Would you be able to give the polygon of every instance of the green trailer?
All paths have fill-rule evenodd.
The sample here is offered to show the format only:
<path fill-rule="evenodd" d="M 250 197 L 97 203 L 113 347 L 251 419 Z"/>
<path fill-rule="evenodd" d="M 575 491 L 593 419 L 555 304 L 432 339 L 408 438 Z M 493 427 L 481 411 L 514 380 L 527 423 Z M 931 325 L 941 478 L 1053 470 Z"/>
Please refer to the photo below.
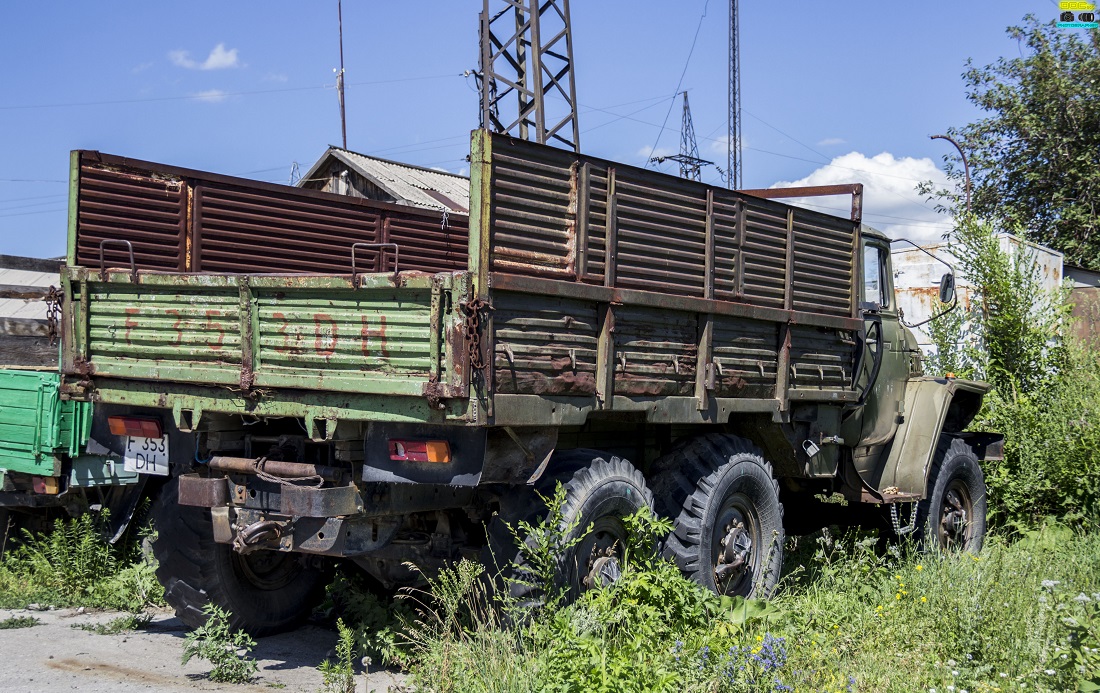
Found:
<path fill-rule="evenodd" d="M 0 534 L 0 554 L 13 527 L 24 526 L 29 518 L 46 519 L 54 508 L 74 516 L 97 504 L 114 512 L 111 528 L 116 535 L 128 522 L 139 499 L 143 480 L 137 472 L 124 470 L 123 458 L 108 454 L 90 439 L 93 417 L 92 402 L 62 399 L 60 395 L 60 375 L 57 370 L 0 368 L 0 516 L 4 525 Z"/>
<path fill-rule="evenodd" d="M 985 492 L 978 461 L 1000 456 L 1001 436 L 965 431 L 989 386 L 978 382 L 924 377 L 919 350 L 894 301 L 888 239 L 860 223 L 858 204 L 848 219 L 782 204 L 769 191 L 731 191 L 476 130 L 471 145 L 471 203 L 468 217 L 218 175 L 91 152 L 73 152 L 68 260 L 63 272 L 62 399 L 96 403 L 92 438 L 117 456 L 167 480 L 156 504 L 158 575 L 183 622 L 197 626 L 208 601 L 232 611 L 236 624 L 262 634 L 298 623 L 321 592 L 328 562 L 349 558 L 386 585 L 408 584 L 420 574 L 464 556 L 506 563 L 517 554 L 507 524 L 539 517 L 540 497 L 560 483 L 566 492 L 566 519 L 588 533 L 562 557 L 561 579 L 576 591 L 615 578 L 628 514 L 648 506 L 675 523 L 663 549 L 693 580 L 724 594 L 767 595 L 779 578 L 785 536 L 833 523 L 871 524 L 939 546 L 980 547 L 985 525 Z M 819 501 L 840 493 L 847 504 Z"/>

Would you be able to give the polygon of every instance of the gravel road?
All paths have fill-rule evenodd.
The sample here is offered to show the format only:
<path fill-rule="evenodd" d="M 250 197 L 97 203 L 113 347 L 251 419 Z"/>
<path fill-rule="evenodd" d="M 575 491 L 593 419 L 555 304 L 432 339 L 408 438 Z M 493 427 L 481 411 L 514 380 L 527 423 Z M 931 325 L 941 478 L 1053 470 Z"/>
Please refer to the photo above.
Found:
<path fill-rule="evenodd" d="M 0 621 L 13 616 L 33 616 L 42 622 L 34 627 L 0 630 L 0 691 L 45 692 L 78 690 L 93 693 L 125 693 L 136 691 L 224 690 L 242 692 L 283 690 L 288 691 L 318 691 L 323 681 L 316 667 L 333 651 L 337 635 L 330 630 L 308 625 L 293 632 L 259 639 L 253 654 L 259 665 L 259 674 L 251 685 L 215 684 L 206 679 L 209 663 L 194 661 L 183 667 L 180 662 L 186 628 L 168 611 L 156 612 L 146 629 L 104 636 L 78 627 L 106 623 L 120 614 L 109 612 L 83 613 L 70 609 L 42 611 L 0 610 Z M 358 691 L 385 693 L 401 685 L 402 676 L 385 670 L 358 676 Z"/>

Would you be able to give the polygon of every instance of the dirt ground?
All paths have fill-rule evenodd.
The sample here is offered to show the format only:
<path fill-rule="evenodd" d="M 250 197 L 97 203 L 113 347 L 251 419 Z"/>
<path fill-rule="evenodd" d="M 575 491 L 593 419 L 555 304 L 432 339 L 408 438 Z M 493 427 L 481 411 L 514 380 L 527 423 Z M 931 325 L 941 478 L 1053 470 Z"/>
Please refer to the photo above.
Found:
<path fill-rule="evenodd" d="M 26 628 L 0 630 L 0 691 L 70 691 L 107 692 L 200 690 L 217 691 L 318 691 L 323 683 L 317 667 L 334 649 L 336 633 L 310 624 L 293 632 L 259 639 L 253 654 L 259 666 L 258 676 L 251 685 L 215 684 L 206 679 L 209 663 L 194 660 L 184 667 L 180 662 L 186 629 L 169 611 L 157 612 L 145 629 L 106 636 L 80 629 L 79 625 L 106 623 L 120 614 L 110 612 L 80 613 L 73 609 L 40 611 L 0 610 L 0 620 L 15 616 L 30 616 L 40 619 L 40 625 Z M 395 692 L 404 679 L 400 674 L 387 671 L 374 671 L 358 676 L 357 691 Z"/>

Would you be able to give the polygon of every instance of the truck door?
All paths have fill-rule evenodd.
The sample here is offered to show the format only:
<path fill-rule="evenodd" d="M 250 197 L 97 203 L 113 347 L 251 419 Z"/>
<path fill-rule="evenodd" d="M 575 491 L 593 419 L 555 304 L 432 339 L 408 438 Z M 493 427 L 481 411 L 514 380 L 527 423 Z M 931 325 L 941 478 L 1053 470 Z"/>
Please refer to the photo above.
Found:
<path fill-rule="evenodd" d="M 859 383 L 861 389 L 868 386 L 869 378 L 874 377 L 862 411 L 856 414 L 845 428 L 846 437 L 859 438 L 853 441 L 855 467 L 872 484 L 878 480 L 871 478 L 878 458 L 884 448 L 892 439 L 899 423 L 909 371 L 909 355 L 906 351 L 893 290 L 888 240 L 864 236 L 863 241 L 863 285 L 861 303 L 865 320 L 865 332 L 868 336 Z M 872 372 L 876 357 L 882 358 L 876 375 Z M 880 355 L 875 355 L 875 350 L 882 350 Z"/>

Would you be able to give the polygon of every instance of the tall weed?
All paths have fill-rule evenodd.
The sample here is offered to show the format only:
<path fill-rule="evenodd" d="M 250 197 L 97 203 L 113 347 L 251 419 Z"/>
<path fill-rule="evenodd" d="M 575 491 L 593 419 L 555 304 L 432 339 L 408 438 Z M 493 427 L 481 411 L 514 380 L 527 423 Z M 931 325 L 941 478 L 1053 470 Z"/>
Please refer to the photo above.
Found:
<path fill-rule="evenodd" d="M 960 376 L 988 380 L 993 386 L 971 428 L 1005 434 L 1005 460 L 984 463 L 993 524 L 1021 528 L 1032 527 L 1047 515 L 1057 515 L 1066 521 L 1095 527 L 1100 516 L 1100 365 L 1096 353 L 1075 344 L 1069 335 L 1069 309 L 1067 288 L 1044 289 L 1036 261 L 1026 250 L 1009 252 L 1003 250 L 991 226 L 965 217 L 955 230 L 952 249 L 973 290 L 969 308 L 948 314 L 932 322 L 928 328 L 938 350 L 929 360 L 929 372 L 937 375 L 952 372 Z"/>
<path fill-rule="evenodd" d="M 148 604 L 163 604 L 163 591 L 156 579 L 153 567 L 142 560 L 137 536 L 112 544 L 106 540 L 107 514 L 105 510 L 101 514 L 86 513 L 75 519 L 57 519 L 48 533 L 36 535 L 25 530 L 20 545 L 6 552 L 0 567 L 0 606 L 19 607 L 33 602 L 63 606 L 90 606 L 138 611 Z"/>

